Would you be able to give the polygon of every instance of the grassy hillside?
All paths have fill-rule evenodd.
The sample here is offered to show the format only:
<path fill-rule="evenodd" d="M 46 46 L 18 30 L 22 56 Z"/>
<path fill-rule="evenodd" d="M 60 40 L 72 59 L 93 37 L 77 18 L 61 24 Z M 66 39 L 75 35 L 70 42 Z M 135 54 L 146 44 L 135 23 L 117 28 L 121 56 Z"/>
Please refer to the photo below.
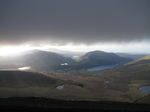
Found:
<path fill-rule="evenodd" d="M 102 72 L 96 73 L 95 74 L 104 78 L 106 78 L 112 81 L 111 85 L 112 85 L 111 89 L 112 88 L 113 88 L 117 90 L 121 90 L 121 88 L 123 88 L 127 87 L 128 89 L 126 91 L 127 95 L 128 95 L 134 100 L 141 98 L 147 99 L 143 96 L 146 96 L 150 93 L 142 93 L 139 89 L 139 87 L 144 86 L 150 86 L 150 56 L 147 56 L 140 59 L 128 63 L 123 66 L 117 68 L 113 70 L 107 70 Z M 117 86 L 113 86 L 114 85 L 120 85 L 120 89 L 117 88 Z M 149 102 L 144 102 L 147 103 Z M 148 96 L 147 98 L 149 98 Z M 143 99 L 142 101 L 144 101 Z"/>
<path fill-rule="evenodd" d="M 141 79 L 145 80 L 150 79 L 150 74 L 149 76 L 150 72 L 150 56 L 146 56 L 146 57 L 141 58 L 137 60 L 130 62 L 124 65 L 120 70 L 123 72 L 125 72 L 131 75 L 131 77 L 133 77 L 135 79 L 143 80 Z"/>
<path fill-rule="evenodd" d="M 136 100 L 135 103 L 141 103 L 150 104 L 150 94 L 148 95 L 147 95 Z"/>
<path fill-rule="evenodd" d="M 133 60 L 129 58 L 127 58 L 121 57 L 113 53 L 108 53 L 101 51 L 91 51 L 93 52 L 89 52 L 85 54 L 86 55 L 80 57 L 76 59 L 78 63 L 78 65 L 82 68 L 87 68 L 99 66 L 104 65 L 118 64 L 122 64 Z"/>
<path fill-rule="evenodd" d="M 126 64 L 119 67 L 116 67 L 115 69 L 99 71 L 94 72 L 90 72 L 83 70 L 77 70 L 72 71 L 72 70 L 61 73 L 62 75 L 57 75 L 56 77 L 60 79 L 71 80 L 82 84 L 87 88 L 92 91 L 96 93 L 100 96 L 106 100 L 115 101 L 126 101 L 133 102 L 138 99 L 143 98 L 143 97 L 148 95 L 150 93 L 142 93 L 139 89 L 139 87 L 144 86 L 149 86 L 150 84 L 150 57 L 148 56 L 143 58 L 142 58 Z"/>
<path fill-rule="evenodd" d="M 132 65 L 141 64 L 150 63 L 150 55 L 148 56 L 146 56 L 142 58 L 136 60 L 128 63 L 125 65 L 129 66 Z"/>
<path fill-rule="evenodd" d="M 26 97 L 30 96 L 37 97 L 43 97 L 60 99 L 69 100 L 75 100 L 73 99 L 80 100 L 101 100 L 103 99 L 99 96 L 95 96 L 95 93 L 89 90 L 79 83 L 71 81 L 65 80 L 67 81 L 49 77 L 39 73 L 35 73 L 18 71 L 0 71 L 0 98 L 7 97 Z M 56 87 L 61 86 L 63 85 L 65 87 L 62 89 L 56 89 Z"/>

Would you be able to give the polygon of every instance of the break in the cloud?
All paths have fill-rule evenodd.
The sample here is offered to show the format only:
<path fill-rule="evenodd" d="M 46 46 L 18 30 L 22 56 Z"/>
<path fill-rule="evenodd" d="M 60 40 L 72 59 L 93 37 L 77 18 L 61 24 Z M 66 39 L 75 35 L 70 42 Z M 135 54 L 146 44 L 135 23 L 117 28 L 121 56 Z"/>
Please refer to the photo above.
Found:
<path fill-rule="evenodd" d="M 10 45 L 33 44 L 41 44 L 62 45 L 66 45 L 67 43 L 80 44 L 85 44 L 89 45 L 99 43 L 119 42 L 144 41 L 142 40 L 150 41 L 150 0 L 0 0 L 0 46 L 6 45 Z"/>

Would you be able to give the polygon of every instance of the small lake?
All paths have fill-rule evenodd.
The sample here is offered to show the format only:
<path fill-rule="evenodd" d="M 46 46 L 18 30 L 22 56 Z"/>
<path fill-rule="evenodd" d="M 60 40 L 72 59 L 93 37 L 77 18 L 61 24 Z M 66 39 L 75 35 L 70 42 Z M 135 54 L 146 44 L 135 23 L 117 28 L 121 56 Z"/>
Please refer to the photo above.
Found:
<path fill-rule="evenodd" d="M 55 88 L 55 89 L 59 90 L 64 89 L 64 85 L 60 85 Z"/>
<path fill-rule="evenodd" d="M 150 86 L 141 86 L 139 89 L 141 92 L 146 93 L 150 93 Z"/>
<path fill-rule="evenodd" d="M 95 67 L 87 69 L 87 71 L 98 71 L 102 70 L 109 69 L 113 68 L 119 65 L 120 64 L 115 64 L 113 65 L 107 65 Z"/>

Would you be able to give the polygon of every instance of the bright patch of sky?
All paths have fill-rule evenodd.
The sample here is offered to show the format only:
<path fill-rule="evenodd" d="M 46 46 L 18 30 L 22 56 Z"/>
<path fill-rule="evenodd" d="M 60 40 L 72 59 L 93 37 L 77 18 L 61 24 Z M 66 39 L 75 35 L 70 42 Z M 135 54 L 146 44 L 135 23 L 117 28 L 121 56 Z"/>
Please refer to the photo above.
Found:
<path fill-rule="evenodd" d="M 67 51 L 78 52 L 86 52 L 95 50 L 99 50 L 107 52 L 116 52 L 133 53 L 150 53 L 149 48 L 150 50 L 150 46 L 149 42 L 141 42 L 135 43 L 137 42 L 133 42 L 131 43 L 109 43 L 105 44 L 103 43 L 92 45 L 78 45 L 68 44 L 64 46 L 54 46 L 46 45 L 38 46 L 38 47 L 26 45 L 27 46 L 13 46 L 1 47 L 0 50 L 0 56 L 15 56 L 20 54 L 26 51 L 33 50 L 37 49 L 42 50 L 50 51 L 51 49 L 55 49 Z M 54 53 L 54 50 L 53 51 Z"/>

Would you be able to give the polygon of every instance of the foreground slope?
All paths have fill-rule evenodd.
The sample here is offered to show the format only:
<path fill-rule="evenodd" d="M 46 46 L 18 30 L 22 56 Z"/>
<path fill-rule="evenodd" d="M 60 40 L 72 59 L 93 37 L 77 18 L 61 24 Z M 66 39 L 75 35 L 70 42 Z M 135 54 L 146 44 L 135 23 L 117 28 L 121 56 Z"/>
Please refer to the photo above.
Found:
<path fill-rule="evenodd" d="M 41 86 L 41 87 L 44 86 L 48 86 L 53 85 L 59 83 L 63 83 L 63 81 L 56 79 L 48 77 L 45 76 L 39 73 L 26 72 L 18 71 L 0 71 L 0 87 L 22 87 Z"/>
<path fill-rule="evenodd" d="M 19 112 L 18 111 L 24 112 L 31 111 L 52 112 L 58 111 L 61 112 L 82 112 L 84 111 L 89 112 L 93 111 L 106 112 L 149 112 L 149 106 L 148 104 L 144 104 L 126 103 L 120 102 L 102 101 L 71 101 L 65 100 L 49 99 L 45 98 L 27 97 L 21 97 L 23 98 L 18 97 L 15 97 L 11 98 L 0 98 L 0 110 L 3 111 Z"/>
<path fill-rule="evenodd" d="M 0 71 L 0 98 L 9 97 L 27 97 L 31 96 L 36 97 L 42 97 L 59 99 L 70 100 L 76 99 L 77 100 L 102 100 L 102 98 L 98 96 L 94 96 L 96 95 L 91 91 L 81 85 L 81 84 L 70 81 L 62 80 L 46 76 L 42 74 L 38 73 L 27 72 L 17 71 Z"/>

